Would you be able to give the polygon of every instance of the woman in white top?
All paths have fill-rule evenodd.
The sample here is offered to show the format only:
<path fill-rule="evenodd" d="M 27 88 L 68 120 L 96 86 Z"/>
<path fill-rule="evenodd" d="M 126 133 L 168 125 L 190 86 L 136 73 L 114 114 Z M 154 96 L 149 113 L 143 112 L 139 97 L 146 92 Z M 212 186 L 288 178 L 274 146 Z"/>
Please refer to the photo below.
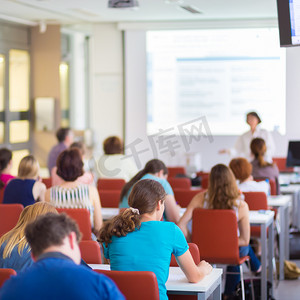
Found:
<path fill-rule="evenodd" d="M 235 178 L 239 181 L 238 184 L 239 189 L 243 192 L 263 192 L 267 195 L 271 194 L 270 193 L 270 184 L 265 181 L 261 181 L 257 182 L 253 180 L 252 171 L 252 165 L 244 158 L 236 158 L 231 160 L 229 166 L 235 176 Z"/>
<path fill-rule="evenodd" d="M 83 175 L 83 164 L 81 154 L 77 148 L 72 148 L 64 151 L 60 154 L 57 160 L 57 175 L 64 180 L 60 185 L 52 187 L 46 191 L 45 200 L 58 208 L 85 208 L 89 210 L 93 232 L 98 232 L 102 226 L 103 220 L 102 221 L 101 207 L 99 195 L 97 190 L 94 186 L 82 184 L 78 181 L 78 178 Z"/>
<path fill-rule="evenodd" d="M 259 124 L 261 123 L 261 119 L 256 112 L 248 112 L 246 122 L 250 126 L 250 130 L 239 136 L 235 144 L 234 148 L 230 149 L 223 149 L 218 153 L 227 153 L 234 157 L 240 156 L 246 158 L 250 161 L 252 161 L 254 157 L 253 156 L 250 149 L 250 144 L 253 139 L 258 137 L 264 139 L 266 143 L 267 149 L 265 156 L 265 160 L 272 163 L 272 158 L 274 154 L 275 150 L 275 144 L 272 136 L 270 132 L 264 129 L 260 128 Z"/>
<path fill-rule="evenodd" d="M 235 177 L 230 169 L 226 166 L 222 164 L 218 164 L 212 168 L 210 173 L 208 190 L 205 192 L 201 192 L 192 199 L 184 214 L 177 224 L 181 229 L 187 238 L 189 234 L 188 229 L 188 224 L 192 218 L 193 211 L 195 208 L 216 209 L 233 209 L 236 213 L 238 224 L 238 238 L 240 255 L 241 257 L 249 255 L 250 257 L 251 270 L 256 272 L 261 269 L 261 265 L 249 244 L 250 238 L 250 233 L 249 210 L 247 203 L 242 199 L 236 183 Z M 240 275 L 229 275 L 227 274 L 224 294 L 227 296 L 231 294 L 240 280 Z M 239 272 L 239 266 L 227 266 L 227 272 Z"/>
<path fill-rule="evenodd" d="M 105 155 L 101 156 L 97 163 L 97 170 L 101 178 L 121 178 L 128 182 L 138 171 L 135 162 L 131 158 L 124 155 L 123 142 L 119 137 L 115 136 L 111 136 L 106 139 L 103 143 L 103 148 Z"/>

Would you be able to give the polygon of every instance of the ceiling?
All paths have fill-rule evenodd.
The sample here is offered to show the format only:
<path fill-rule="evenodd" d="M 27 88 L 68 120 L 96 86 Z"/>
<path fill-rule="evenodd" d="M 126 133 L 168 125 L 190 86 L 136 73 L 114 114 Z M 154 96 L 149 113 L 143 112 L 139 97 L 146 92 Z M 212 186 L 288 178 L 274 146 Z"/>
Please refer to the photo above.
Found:
<path fill-rule="evenodd" d="M 42 21 L 48 24 L 75 24 L 103 22 L 172 21 L 219 20 L 238 19 L 276 19 L 277 15 L 276 0 L 138 0 L 139 4 L 139 9 L 124 9 L 108 8 L 108 0 L 0 0 L 0 19 L 31 25 L 34 25 Z M 188 5 L 202 12 L 201 14 L 193 14 L 180 8 L 179 5 Z"/>

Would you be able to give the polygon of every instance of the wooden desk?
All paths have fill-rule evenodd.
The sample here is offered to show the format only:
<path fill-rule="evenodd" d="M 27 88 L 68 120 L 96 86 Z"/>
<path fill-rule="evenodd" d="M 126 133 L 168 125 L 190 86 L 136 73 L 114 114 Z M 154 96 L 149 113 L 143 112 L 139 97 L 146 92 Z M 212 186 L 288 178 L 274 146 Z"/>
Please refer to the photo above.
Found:
<path fill-rule="evenodd" d="M 256 211 L 249 211 L 249 220 L 251 226 L 260 226 L 261 230 L 261 262 L 262 266 L 261 279 L 261 290 L 262 300 L 267 300 L 267 266 L 268 268 L 268 280 L 273 284 L 273 268 L 274 246 L 274 229 L 273 224 L 274 216 L 274 212 L 269 210 L 264 212 Z M 269 238 L 267 238 L 267 233 L 269 233 Z M 268 257 L 268 263 L 266 262 Z M 273 296 L 273 290 L 272 293 Z"/>
<path fill-rule="evenodd" d="M 289 207 L 292 201 L 292 195 L 280 195 L 276 196 L 268 196 L 268 205 L 278 209 L 279 217 L 279 279 L 284 281 L 284 260 L 289 258 Z"/>
<path fill-rule="evenodd" d="M 198 283 L 189 283 L 181 269 L 178 267 L 170 267 L 169 272 L 169 276 L 166 286 L 168 293 L 173 294 L 193 295 L 197 295 L 199 300 L 206 300 L 212 294 L 214 300 L 221 300 L 221 285 L 222 281 L 221 278 L 223 270 L 218 268 L 214 268 L 211 273 Z M 110 265 L 100 264 L 90 264 L 89 266 L 94 269 L 106 270 L 110 270 Z"/>

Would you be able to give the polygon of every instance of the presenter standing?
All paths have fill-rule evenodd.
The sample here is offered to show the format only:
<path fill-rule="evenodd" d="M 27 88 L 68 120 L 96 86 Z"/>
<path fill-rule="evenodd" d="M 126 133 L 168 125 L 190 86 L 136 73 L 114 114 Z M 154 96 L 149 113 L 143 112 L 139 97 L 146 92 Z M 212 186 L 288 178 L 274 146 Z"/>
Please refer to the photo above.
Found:
<path fill-rule="evenodd" d="M 244 157 L 250 161 L 254 159 L 253 155 L 251 154 L 250 145 L 251 141 L 255 138 L 261 138 L 265 141 L 267 149 L 265 156 L 265 160 L 268 162 L 272 162 L 272 158 L 274 154 L 275 150 L 275 144 L 272 136 L 270 132 L 264 129 L 260 128 L 259 124 L 261 123 L 261 119 L 255 111 L 247 113 L 246 123 L 250 126 L 250 130 L 239 136 L 235 144 L 234 148 L 228 149 L 224 149 L 219 151 L 220 154 L 227 153 L 232 157 Z"/>

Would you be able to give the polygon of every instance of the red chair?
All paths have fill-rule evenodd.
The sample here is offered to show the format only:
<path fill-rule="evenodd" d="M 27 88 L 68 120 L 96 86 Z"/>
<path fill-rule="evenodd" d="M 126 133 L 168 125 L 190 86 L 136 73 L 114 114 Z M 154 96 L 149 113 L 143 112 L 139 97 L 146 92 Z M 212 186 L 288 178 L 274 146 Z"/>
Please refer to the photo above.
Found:
<path fill-rule="evenodd" d="M 193 243 L 188 243 L 189 247 L 189 250 L 191 254 L 196 265 L 198 265 L 200 262 L 200 254 L 199 249 L 197 245 Z M 170 266 L 174 267 L 178 267 L 178 265 L 175 257 L 172 253 L 171 259 Z"/>
<path fill-rule="evenodd" d="M 159 293 L 157 281 L 155 274 L 153 272 L 145 271 L 120 271 L 98 270 L 93 270 L 98 273 L 103 274 L 107 276 L 115 282 L 121 292 L 122 292 L 126 299 L 135 300 L 159 300 Z"/>
<path fill-rule="evenodd" d="M 186 171 L 185 167 L 168 167 L 168 178 L 172 178 L 177 176 L 175 175 L 186 175 Z"/>
<path fill-rule="evenodd" d="M 280 172 L 291 172 L 291 174 L 294 170 L 293 167 L 287 167 L 286 164 L 286 158 L 284 157 L 274 157 L 273 160 L 274 164 L 275 162 Z"/>
<path fill-rule="evenodd" d="M 3 201 L 4 191 L 6 189 L 2 188 L 0 190 L 0 205 Z"/>
<path fill-rule="evenodd" d="M 176 200 L 177 203 L 183 208 L 187 207 L 190 202 L 194 196 L 198 194 L 200 192 L 204 190 L 200 189 L 192 189 L 194 190 L 188 189 L 174 189 L 174 196 Z"/>
<path fill-rule="evenodd" d="M 126 182 L 125 181 L 124 179 L 115 179 L 103 178 L 99 178 L 97 182 L 97 187 L 98 191 L 105 190 L 117 190 L 121 191 Z"/>
<path fill-rule="evenodd" d="M 254 178 L 254 181 L 260 182 L 261 181 L 265 181 L 267 178 L 269 181 L 270 187 L 270 191 L 271 195 L 278 195 L 277 190 L 277 185 L 275 180 L 274 179 L 270 179 L 266 177 L 262 177 L 258 178 Z"/>
<path fill-rule="evenodd" d="M 84 261 L 88 264 L 101 264 L 102 262 L 101 255 L 100 246 L 98 243 L 98 242 L 90 240 L 84 240 L 79 243 L 79 247 L 81 252 L 81 256 Z"/>
<path fill-rule="evenodd" d="M 209 174 L 211 173 L 205 172 L 201 172 L 203 171 L 199 172 L 196 173 L 197 177 L 201 177 L 201 185 L 202 189 L 206 189 L 208 188 L 209 178 Z"/>
<path fill-rule="evenodd" d="M 20 215 L 23 209 L 24 209 L 23 205 L 19 204 L 0 204 L 0 237 L 9 231 L 16 226 L 17 223 Z"/>
<path fill-rule="evenodd" d="M 45 184 L 47 189 L 51 188 L 52 186 L 52 178 L 42 178 L 42 182 Z"/>
<path fill-rule="evenodd" d="M 82 240 L 91 240 L 92 238 L 90 215 L 89 211 L 86 209 L 80 208 L 76 209 L 70 208 L 56 208 L 59 213 L 65 213 L 70 217 L 76 221 L 79 227 L 79 229 L 82 235 Z"/>
<path fill-rule="evenodd" d="M 102 207 L 110 207 L 119 208 L 120 198 L 121 191 L 119 190 L 100 190 L 99 193 L 101 204 Z"/>
<path fill-rule="evenodd" d="M 168 182 L 169 182 L 173 190 L 174 189 L 190 189 L 191 187 L 191 180 L 188 178 L 178 178 L 172 177 L 174 178 L 168 178 Z"/>
<path fill-rule="evenodd" d="M 4 269 L 0 269 L 0 288 L 2 287 L 6 280 L 8 280 L 11 276 L 16 275 L 17 275 L 16 271 L 12 269 L 8 269 L 2 268 Z"/>
<path fill-rule="evenodd" d="M 244 286 L 242 264 L 247 261 L 249 261 L 249 255 L 241 258 L 239 256 L 238 236 L 237 231 L 238 227 L 236 213 L 232 210 L 228 210 L 206 209 L 196 208 L 193 212 L 192 235 L 192 242 L 198 245 L 201 254 L 201 258 L 213 264 L 222 264 L 239 265 L 240 269 L 241 280 L 243 299 L 245 299 L 244 292 Z"/>

